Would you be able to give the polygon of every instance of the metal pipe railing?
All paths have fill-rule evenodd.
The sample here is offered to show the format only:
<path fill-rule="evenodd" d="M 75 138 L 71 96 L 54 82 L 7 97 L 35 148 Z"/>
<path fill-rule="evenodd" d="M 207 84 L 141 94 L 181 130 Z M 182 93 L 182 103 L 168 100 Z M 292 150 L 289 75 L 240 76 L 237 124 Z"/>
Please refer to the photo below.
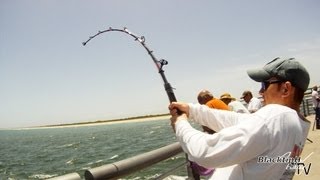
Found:
<path fill-rule="evenodd" d="M 112 179 L 115 179 L 129 174 L 150 166 L 164 160 L 183 152 L 181 147 L 178 142 L 166 146 L 149 152 L 116 162 L 98 167 L 90 169 L 85 171 L 85 179 L 88 180 Z"/>

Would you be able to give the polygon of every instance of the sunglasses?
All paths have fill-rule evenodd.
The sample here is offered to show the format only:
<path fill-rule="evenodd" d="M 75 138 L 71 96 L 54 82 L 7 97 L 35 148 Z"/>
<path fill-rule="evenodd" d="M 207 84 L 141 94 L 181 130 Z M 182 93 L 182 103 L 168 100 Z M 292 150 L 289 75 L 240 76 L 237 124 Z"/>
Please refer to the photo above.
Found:
<path fill-rule="evenodd" d="M 261 87 L 260 92 L 263 92 L 267 90 L 270 84 L 273 84 L 285 82 L 282 80 L 268 80 L 270 81 L 265 81 L 261 83 Z"/>

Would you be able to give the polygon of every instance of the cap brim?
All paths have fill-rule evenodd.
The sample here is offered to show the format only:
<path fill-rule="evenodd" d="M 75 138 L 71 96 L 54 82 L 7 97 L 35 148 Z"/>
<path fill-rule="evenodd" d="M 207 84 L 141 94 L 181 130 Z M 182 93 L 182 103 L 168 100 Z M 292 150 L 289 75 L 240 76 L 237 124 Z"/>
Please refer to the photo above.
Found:
<path fill-rule="evenodd" d="M 219 99 L 222 99 L 220 100 L 227 99 L 236 100 L 236 98 L 232 97 L 223 97 Z"/>
<path fill-rule="evenodd" d="M 250 69 L 252 70 L 247 70 L 247 73 L 251 79 L 255 80 L 253 81 L 261 82 L 265 81 L 271 78 L 269 73 L 263 69 Z"/>

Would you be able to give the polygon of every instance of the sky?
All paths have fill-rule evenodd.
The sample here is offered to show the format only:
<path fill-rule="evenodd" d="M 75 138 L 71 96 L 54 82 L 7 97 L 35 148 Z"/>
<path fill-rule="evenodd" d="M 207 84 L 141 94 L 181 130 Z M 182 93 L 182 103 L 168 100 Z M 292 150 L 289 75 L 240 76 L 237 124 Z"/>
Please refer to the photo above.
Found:
<path fill-rule="evenodd" d="M 127 27 L 131 32 L 146 38 L 146 43 L 157 59 L 165 59 L 170 63 L 164 68 L 167 79 L 175 89 L 175 95 L 179 101 L 196 103 L 199 90 L 208 89 L 217 97 L 226 92 L 239 99 L 244 90 L 251 90 L 257 97 L 260 84 L 250 79 L 246 73 L 248 69 L 261 67 L 276 57 L 287 58 L 294 57 L 306 67 L 310 74 L 311 79 L 310 86 L 319 85 L 320 29 L 320 2 L 316 0 L 262 0 L 258 1 L 252 0 L 201 0 L 197 1 L 167 0 L 156 1 L 144 0 L 137 1 L 123 0 L 27 0 L 0 0 L 0 128 L 15 128 L 103 120 L 145 115 L 168 113 L 169 101 L 163 86 L 163 82 L 152 60 L 143 47 L 131 37 L 123 33 L 113 32 L 102 34 L 91 41 L 84 47 L 81 43 L 102 29 Z"/>

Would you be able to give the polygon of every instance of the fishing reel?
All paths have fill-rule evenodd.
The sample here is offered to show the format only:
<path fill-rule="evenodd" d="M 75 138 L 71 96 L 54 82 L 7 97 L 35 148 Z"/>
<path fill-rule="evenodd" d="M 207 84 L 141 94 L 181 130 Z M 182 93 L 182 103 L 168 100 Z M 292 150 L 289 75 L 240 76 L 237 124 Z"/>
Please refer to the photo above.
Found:
<path fill-rule="evenodd" d="M 160 59 L 158 62 L 160 65 L 159 72 L 163 72 L 163 69 L 162 69 L 164 65 L 167 65 L 168 63 L 168 61 L 164 59 Z"/>

